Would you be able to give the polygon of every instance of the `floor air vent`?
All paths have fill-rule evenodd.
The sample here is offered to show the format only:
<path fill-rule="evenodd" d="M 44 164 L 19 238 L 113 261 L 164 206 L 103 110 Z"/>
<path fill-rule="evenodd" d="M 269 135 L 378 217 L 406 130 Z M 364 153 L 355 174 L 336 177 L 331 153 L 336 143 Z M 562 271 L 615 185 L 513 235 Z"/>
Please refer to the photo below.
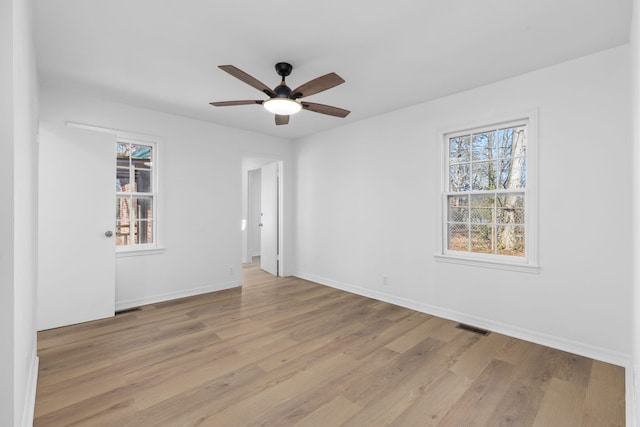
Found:
<path fill-rule="evenodd" d="M 490 331 L 464 324 L 461 323 L 456 326 L 456 328 L 482 335 L 486 336 L 490 334 Z"/>
<path fill-rule="evenodd" d="M 132 307 L 134 308 L 130 308 L 121 310 L 115 312 L 115 315 L 125 314 L 127 313 L 139 311 L 142 309 L 139 307 Z"/>

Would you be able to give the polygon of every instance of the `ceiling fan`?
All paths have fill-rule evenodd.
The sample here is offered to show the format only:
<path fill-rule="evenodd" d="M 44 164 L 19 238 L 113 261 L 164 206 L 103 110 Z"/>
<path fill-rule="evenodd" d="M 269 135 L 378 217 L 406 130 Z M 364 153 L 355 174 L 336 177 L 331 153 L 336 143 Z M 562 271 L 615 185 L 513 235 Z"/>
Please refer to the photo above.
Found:
<path fill-rule="evenodd" d="M 290 75 L 293 68 L 289 63 L 281 62 L 275 65 L 276 73 L 282 77 L 281 83 L 272 90 L 263 83 L 233 65 L 220 65 L 219 68 L 255 88 L 266 94 L 270 98 L 265 100 L 246 100 L 213 102 L 209 103 L 216 107 L 257 104 L 262 105 L 269 111 L 275 114 L 275 125 L 288 125 L 290 115 L 298 112 L 302 109 L 342 118 L 346 117 L 351 111 L 332 106 L 299 100 L 308 96 L 327 90 L 345 82 L 340 76 L 332 72 L 312 80 L 292 90 L 286 85 L 285 78 Z"/>

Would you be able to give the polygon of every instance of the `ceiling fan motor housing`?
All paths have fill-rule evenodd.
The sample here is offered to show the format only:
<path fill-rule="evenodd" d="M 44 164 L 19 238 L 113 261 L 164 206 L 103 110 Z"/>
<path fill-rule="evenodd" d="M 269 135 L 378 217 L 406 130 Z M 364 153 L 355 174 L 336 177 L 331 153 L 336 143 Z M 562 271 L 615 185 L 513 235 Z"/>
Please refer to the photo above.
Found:
<path fill-rule="evenodd" d="M 285 84 L 281 84 L 275 88 L 274 89 L 275 94 L 276 94 L 275 98 L 290 98 L 291 93 L 291 89 Z"/>

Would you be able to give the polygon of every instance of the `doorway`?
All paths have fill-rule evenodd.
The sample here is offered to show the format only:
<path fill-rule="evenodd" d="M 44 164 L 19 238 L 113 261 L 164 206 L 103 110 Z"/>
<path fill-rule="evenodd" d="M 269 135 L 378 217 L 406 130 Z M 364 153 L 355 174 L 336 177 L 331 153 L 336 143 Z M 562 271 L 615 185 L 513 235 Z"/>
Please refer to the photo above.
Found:
<path fill-rule="evenodd" d="M 242 160 L 243 190 L 242 217 L 242 261 L 244 265 L 259 262 L 261 269 L 274 276 L 283 276 L 283 217 L 282 213 L 283 197 L 282 160 L 278 158 L 249 155 L 245 155 Z"/>

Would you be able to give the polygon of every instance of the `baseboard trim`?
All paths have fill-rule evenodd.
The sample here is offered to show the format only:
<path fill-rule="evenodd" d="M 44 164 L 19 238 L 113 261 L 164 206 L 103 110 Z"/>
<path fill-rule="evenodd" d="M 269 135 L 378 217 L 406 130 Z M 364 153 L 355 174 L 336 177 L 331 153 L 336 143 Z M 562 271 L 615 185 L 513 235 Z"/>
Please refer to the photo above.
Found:
<path fill-rule="evenodd" d="M 168 293 L 120 301 L 116 301 L 115 309 L 117 311 L 166 301 L 193 296 L 211 292 L 219 291 L 241 286 L 241 281 L 235 279 L 234 281 L 224 282 L 211 285 Z"/>
<path fill-rule="evenodd" d="M 38 375 L 39 369 L 39 358 L 37 354 L 35 349 L 32 353 L 25 399 L 22 417 L 22 427 L 29 427 L 33 426 L 35 407 Z"/>
<path fill-rule="evenodd" d="M 561 350 L 620 366 L 628 370 L 631 365 L 631 355 L 626 354 L 595 346 L 511 325 L 437 306 L 418 302 L 408 299 L 360 287 L 302 272 L 298 272 L 294 276 L 307 280 L 356 294 L 396 305 L 450 320 L 467 324 L 480 328 Z"/>

